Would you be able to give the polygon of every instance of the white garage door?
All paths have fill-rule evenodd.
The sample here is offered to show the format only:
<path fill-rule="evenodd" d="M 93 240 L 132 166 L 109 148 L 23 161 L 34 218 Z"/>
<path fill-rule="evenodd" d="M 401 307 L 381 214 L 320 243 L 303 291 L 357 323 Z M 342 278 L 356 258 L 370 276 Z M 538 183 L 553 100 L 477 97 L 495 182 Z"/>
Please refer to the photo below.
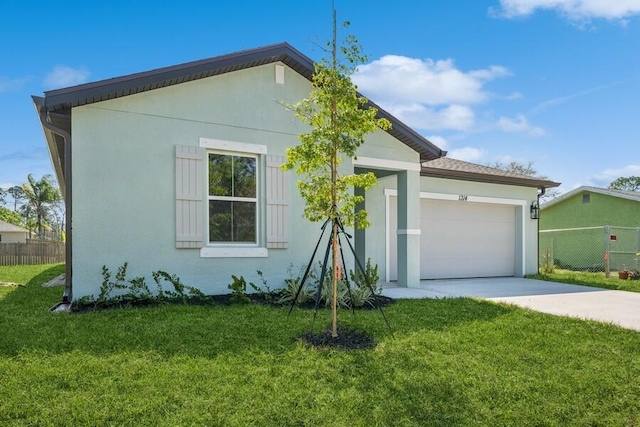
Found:
<path fill-rule="evenodd" d="M 420 247 L 421 265 L 420 279 L 458 278 L 515 276 L 515 207 L 511 205 L 421 199 L 421 243 Z M 397 233 L 397 197 L 390 197 L 389 216 L 389 270 L 390 280 L 397 280 Z"/>

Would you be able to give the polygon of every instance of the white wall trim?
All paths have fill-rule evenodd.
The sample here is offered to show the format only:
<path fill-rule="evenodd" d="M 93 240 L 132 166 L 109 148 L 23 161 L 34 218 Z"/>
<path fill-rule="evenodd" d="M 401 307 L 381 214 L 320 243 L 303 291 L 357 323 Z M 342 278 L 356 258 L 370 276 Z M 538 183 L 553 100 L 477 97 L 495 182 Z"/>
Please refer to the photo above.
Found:
<path fill-rule="evenodd" d="M 368 167 L 376 169 L 396 171 L 401 171 L 405 170 L 410 171 L 420 171 L 421 167 L 420 163 L 415 163 L 402 161 L 383 159 L 366 157 L 362 157 L 353 158 L 353 165 L 360 167 Z"/>
<path fill-rule="evenodd" d="M 420 199 L 428 199 L 450 201 L 457 201 L 461 203 L 470 203 L 468 202 L 493 204 L 517 206 L 521 206 L 521 219 L 522 229 L 515 232 L 521 234 L 520 260 L 521 268 L 520 275 L 524 277 L 526 270 L 526 240 L 525 225 L 527 220 L 528 208 L 528 201 L 524 199 L 515 199 L 457 194 L 426 192 L 420 192 Z M 385 281 L 389 282 L 390 278 L 390 253 L 389 242 L 390 234 L 389 225 L 390 227 L 389 215 L 390 197 L 397 197 L 397 189 L 384 188 L 385 201 L 386 223 L 385 262 L 386 266 Z M 402 230 L 398 229 L 396 234 L 414 234 L 407 232 L 413 230 Z M 422 230 L 417 230 L 419 235 Z"/>
<path fill-rule="evenodd" d="M 528 201 L 524 199 L 515 199 L 468 195 L 462 194 L 439 193 L 429 192 L 420 192 L 420 199 L 427 199 L 451 201 L 470 202 L 508 205 L 521 206 L 525 207 L 528 205 Z M 383 193 L 387 196 L 397 197 L 397 189 L 385 188 Z"/>
<path fill-rule="evenodd" d="M 421 235 L 421 229 L 398 229 L 397 232 L 398 235 Z"/>
<path fill-rule="evenodd" d="M 199 141 L 200 147 L 212 149 L 236 152 L 240 152 L 258 154 L 267 154 L 267 146 L 265 145 L 223 140 L 204 138 L 200 138 Z"/>
<path fill-rule="evenodd" d="M 390 227 L 390 195 L 387 194 L 385 188 L 385 251 L 385 281 L 388 282 L 390 281 L 390 273 L 389 275 L 390 267 L 390 245 L 389 243 L 391 234 L 389 229 Z"/>
<path fill-rule="evenodd" d="M 200 249 L 200 258 L 260 258 L 268 257 L 268 249 L 259 247 L 204 247 Z"/>

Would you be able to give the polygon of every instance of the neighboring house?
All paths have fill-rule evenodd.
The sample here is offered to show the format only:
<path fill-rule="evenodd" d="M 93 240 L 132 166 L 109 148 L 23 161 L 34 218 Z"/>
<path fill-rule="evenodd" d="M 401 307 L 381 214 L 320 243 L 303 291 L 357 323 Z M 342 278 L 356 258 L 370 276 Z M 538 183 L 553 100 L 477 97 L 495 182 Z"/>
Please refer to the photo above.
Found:
<path fill-rule="evenodd" d="M 227 293 L 232 273 L 256 282 L 259 269 L 273 288 L 306 266 L 320 234 L 320 224 L 307 222 L 302 216 L 304 204 L 297 191 L 295 173 L 280 170 L 287 148 L 299 144 L 298 135 L 310 130 L 281 104 L 295 103 L 309 94 L 314 63 L 286 42 L 209 59 L 47 92 L 44 97 L 34 98 L 59 183 L 65 195 L 67 214 L 67 296 L 76 299 L 99 292 L 103 264 L 113 270 L 128 261 L 130 275 L 150 277 L 151 271 L 164 270 L 207 293 Z M 416 286 L 422 278 L 495 276 L 520 276 L 537 271 L 537 221 L 530 218 L 530 205 L 537 201 L 538 190 L 559 185 L 551 181 L 514 175 L 477 165 L 444 158 L 445 152 L 383 110 L 378 113 L 392 122 L 392 130 L 371 133 L 355 159 L 344 159 L 343 172 L 373 171 L 379 178 L 377 186 L 363 194 L 372 227 L 354 232 L 354 242 L 359 258 L 378 264 L 381 280 L 397 280 L 401 286 Z"/>
<path fill-rule="evenodd" d="M 29 231 L 21 227 L 2 221 L 0 221 L 0 243 L 26 243 L 29 233 Z"/>
<path fill-rule="evenodd" d="M 581 186 L 541 205 L 540 228 L 541 255 L 549 248 L 553 251 L 553 258 L 558 266 L 576 269 L 588 268 L 598 270 L 605 270 L 605 258 L 613 270 L 625 267 L 632 268 L 637 266 L 636 254 L 640 249 L 640 192 L 625 191 L 585 186 Z"/>

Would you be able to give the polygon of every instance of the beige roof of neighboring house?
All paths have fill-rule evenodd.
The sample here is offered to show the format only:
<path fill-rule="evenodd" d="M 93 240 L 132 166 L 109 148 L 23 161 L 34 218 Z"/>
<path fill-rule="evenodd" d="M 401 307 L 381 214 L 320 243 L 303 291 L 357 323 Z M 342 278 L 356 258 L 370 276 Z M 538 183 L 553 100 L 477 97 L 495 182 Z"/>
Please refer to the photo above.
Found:
<path fill-rule="evenodd" d="M 422 163 L 421 175 L 424 176 L 492 183 L 541 188 L 549 188 L 558 187 L 561 183 L 535 177 L 511 173 L 503 170 L 491 167 L 467 162 L 447 157 L 440 158 Z"/>
<path fill-rule="evenodd" d="M 0 220 L 0 232 L 21 232 L 28 233 L 28 230 L 27 230 L 23 228 L 6 222 Z"/>

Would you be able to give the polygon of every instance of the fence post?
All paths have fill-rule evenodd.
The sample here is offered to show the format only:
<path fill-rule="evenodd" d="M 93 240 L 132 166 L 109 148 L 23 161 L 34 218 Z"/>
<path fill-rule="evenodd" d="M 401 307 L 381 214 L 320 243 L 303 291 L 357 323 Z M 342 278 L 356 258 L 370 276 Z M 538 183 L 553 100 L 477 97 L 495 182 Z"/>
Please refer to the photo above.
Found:
<path fill-rule="evenodd" d="M 604 261 L 605 267 L 605 277 L 608 278 L 610 277 L 610 229 L 608 225 L 607 224 L 604 228 L 605 234 L 604 232 L 605 244 L 605 252 L 604 256 L 605 262 Z"/>

